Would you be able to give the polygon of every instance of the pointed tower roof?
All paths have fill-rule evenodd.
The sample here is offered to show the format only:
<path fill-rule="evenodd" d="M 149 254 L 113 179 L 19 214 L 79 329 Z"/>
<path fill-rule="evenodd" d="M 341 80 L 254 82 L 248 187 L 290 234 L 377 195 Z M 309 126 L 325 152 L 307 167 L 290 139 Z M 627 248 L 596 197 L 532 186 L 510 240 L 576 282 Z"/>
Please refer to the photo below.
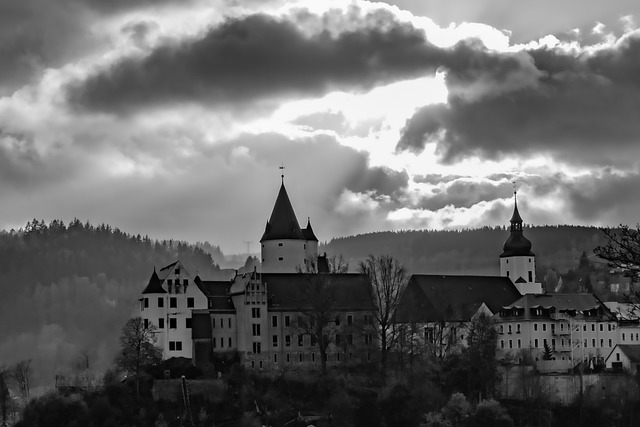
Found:
<path fill-rule="evenodd" d="M 314 233 L 310 223 L 310 218 L 308 218 L 308 222 L 306 228 L 302 230 L 305 240 L 310 241 L 318 241 L 318 240 Z"/>
<path fill-rule="evenodd" d="M 260 241 L 288 239 L 299 240 L 306 240 L 300 227 L 283 182 L 282 182 L 271 216 L 265 227 L 265 231 Z"/>
<path fill-rule="evenodd" d="M 158 293 L 163 294 L 167 292 L 162 288 L 162 282 L 159 278 L 154 267 L 154 270 L 146 287 L 141 294 L 156 294 Z"/>
<path fill-rule="evenodd" d="M 510 235 L 503 245 L 503 252 L 500 256 L 501 258 L 515 256 L 535 256 L 531 251 L 532 244 L 523 234 L 523 221 L 519 213 L 517 206 L 517 194 L 514 190 L 514 211 L 510 221 L 511 225 L 510 230 Z"/>

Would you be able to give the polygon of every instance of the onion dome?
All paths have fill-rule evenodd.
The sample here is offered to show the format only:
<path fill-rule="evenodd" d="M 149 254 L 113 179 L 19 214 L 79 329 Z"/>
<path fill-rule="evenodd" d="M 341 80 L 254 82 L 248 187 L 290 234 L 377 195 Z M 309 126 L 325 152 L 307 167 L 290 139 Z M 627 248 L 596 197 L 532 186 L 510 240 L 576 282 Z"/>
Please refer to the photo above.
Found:
<path fill-rule="evenodd" d="M 317 242 L 318 240 L 314 233 L 310 223 L 310 218 L 308 218 L 308 223 L 305 229 L 302 229 L 303 234 L 305 238 L 305 240 L 310 241 L 315 241 Z"/>
<path fill-rule="evenodd" d="M 532 244 L 523 234 L 523 221 L 519 213 L 517 206 L 517 200 L 515 200 L 514 211 L 510 223 L 511 223 L 510 230 L 511 234 L 505 242 L 503 246 L 503 252 L 500 256 L 501 258 L 515 256 L 535 256 L 531 251 Z M 515 198 L 515 191 L 514 193 L 514 200 Z"/>
<path fill-rule="evenodd" d="M 283 183 L 282 183 L 270 218 L 267 222 L 264 233 L 260 241 L 277 240 L 306 240 L 300 227 Z"/>
<path fill-rule="evenodd" d="M 154 266 L 154 270 L 146 287 L 141 294 L 151 294 L 158 293 L 163 294 L 167 292 L 162 288 L 162 281 L 159 279 Z"/>

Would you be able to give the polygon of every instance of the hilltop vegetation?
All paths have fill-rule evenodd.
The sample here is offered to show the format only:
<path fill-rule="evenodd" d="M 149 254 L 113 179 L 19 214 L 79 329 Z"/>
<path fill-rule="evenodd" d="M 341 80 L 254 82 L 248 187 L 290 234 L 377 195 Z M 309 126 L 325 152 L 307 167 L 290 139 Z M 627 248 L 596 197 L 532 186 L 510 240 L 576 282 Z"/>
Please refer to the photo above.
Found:
<path fill-rule="evenodd" d="M 366 258 L 370 254 L 391 254 L 400 261 L 413 273 L 462 274 L 499 274 L 499 263 L 498 259 L 505 241 L 509 235 L 508 227 L 485 227 L 477 229 L 457 230 L 411 230 L 392 232 L 379 232 L 332 239 L 321 249 L 332 254 L 341 254 L 349 261 Z M 547 226 L 525 227 L 524 234 L 532 243 L 538 266 L 537 277 L 543 278 L 549 268 L 563 273 L 576 266 L 577 262 L 583 251 L 590 255 L 596 246 L 606 243 L 603 232 L 595 227 L 561 225 L 563 226 Z"/>
<path fill-rule="evenodd" d="M 68 371 L 81 355 L 89 357 L 88 363 L 93 370 L 99 371 L 111 365 L 118 347 L 118 335 L 122 326 L 133 312 L 140 294 L 154 266 L 161 267 L 178 258 L 184 261 L 193 271 L 214 278 L 222 273 L 207 252 L 187 243 L 174 241 L 154 241 L 145 236 L 132 235 L 104 224 L 96 226 L 75 219 L 67 225 L 57 219 L 48 224 L 35 220 L 29 222 L 23 229 L 0 233 L 0 290 L 2 297 L 0 301 L 0 361 L 7 366 L 19 360 L 31 359 L 35 383 L 52 384 L 56 373 Z"/>

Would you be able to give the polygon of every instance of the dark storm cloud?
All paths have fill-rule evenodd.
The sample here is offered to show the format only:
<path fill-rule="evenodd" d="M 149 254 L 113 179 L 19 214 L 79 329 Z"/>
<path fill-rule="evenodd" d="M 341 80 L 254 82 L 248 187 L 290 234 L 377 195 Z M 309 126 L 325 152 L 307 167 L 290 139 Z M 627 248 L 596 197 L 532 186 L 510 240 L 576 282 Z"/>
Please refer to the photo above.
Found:
<path fill-rule="evenodd" d="M 261 14 L 256 14 L 236 19 L 230 19 L 206 33 L 202 38 L 178 41 L 161 46 L 146 57 L 125 59 L 75 85 L 70 91 L 70 100 L 77 106 L 106 111 L 120 111 L 142 106 L 184 101 L 196 101 L 218 106 L 266 98 L 271 96 L 318 95 L 337 89 L 369 89 L 378 84 L 415 76 L 433 69 L 440 64 L 441 51 L 426 41 L 424 33 L 408 24 L 393 21 L 387 28 L 367 28 L 339 33 L 336 37 L 325 31 L 309 37 L 291 21 Z"/>
<path fill-rule="evenodd" d="M 474 77 L 467 74 L 461 84 L 459 71 L 454 73 L 454 79 L 446 78 L 450 93 L 447 105 L 432 105 L 421 108 L 407 121 L 396 149 L 403 150 L 421 151 L 429 141 L 437 142 L 438 151 L 446 163 L 472 155 L 493 158 L 515 153 L 522 155 L 542 152 L 553 153 L 562 159 L 590 164 L 609 165 L 637 153 L 640 134 L 640 123 L 637 119 L 640 114 L 640 38 L 633 34 L 613 47 L 601 50 L 593 54 L 571 55 L 556 49 L 540 49 L 528 52 L 532 61 L 522 61 L 523 66 L 529 67 L 532 63 L 541 74 L 532 82 L 525 78 L 518 84 L 519 79 L 524 76 L 533 77 L 529 69 L 524 73 L 517 69 L 498 69 L 496 73 L 486 67 Z M 466 96 L 464 87 L 475 79 L 479 82 L 511 80 L 511 88 L 501 85 L 474 98 Z M 515 80 L 510 78 L 509 73 L 516 74 Z"/>
<path fill-rule="evenodd" d="M 101 16 L 147 6 L 177 2 L 177 0 L 55 0 L 1 0 L 0 5 L 0 77 L 0 95 L 8 93 L 33 79 L 45 68 L 59 66 L 72 59 L 80 57 L 100 42 L 99 37 L 91 29 L 91 25 Z"/>
<path fill-rule="evenodd" d="M 512 184 L 507 182 L 477 182 L 465 180 L 458 180 L 446 186 L 444 190 L 430 196 L 423 198 L 419 204 L 421 208 L 434 211 L 444 208 L 445 206 L 452 205 L 457 208 L 461 207 L 468 208 L 482 201 L 492 201 L 498 199 L 507 198 L 513 191 Z"/>

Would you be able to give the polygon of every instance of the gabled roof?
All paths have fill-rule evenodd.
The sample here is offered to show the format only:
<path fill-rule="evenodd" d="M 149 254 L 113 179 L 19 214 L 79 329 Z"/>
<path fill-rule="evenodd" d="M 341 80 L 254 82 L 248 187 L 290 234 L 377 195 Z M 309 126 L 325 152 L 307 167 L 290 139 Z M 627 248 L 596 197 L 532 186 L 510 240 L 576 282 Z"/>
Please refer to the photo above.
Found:
<path fill-rule="evenodd" d="M 357 274 L 330 274 L 285 273 L 281 274 L 261 274 L 261 282 L 266 285 L 268 294 L 268 310 L 298 311 L 303 308 L 304 300 L 308 297 L 304 290 L 306 285 L 311 281 L 325 277 L 327 281 L 330 295 L 334 302 L 334 309 L 344 311 L 372 310 L 374 306 L 369 283 L 365 275 Z"/>
<path fill-rule="evenodd" d="M 545 294 L 526 294 L 512 303 L 504 306 L 503 309 L 520 308 L 535 308 L 554 309 L 556 313 L 564 312 L 570 314 L 597 309 L 604 316 L 615 320 L 615 317 L 608 308 L 595 294 L 587 293 L 549 293 Z M 525 309 L 525 318 L 531 314 Z"/>
<path fill-rule="evenodd" d="M 208 299 L 209 303 L 209 308 L 213 310 L 231 311 L 235 311 L 235 307 L 229 294 L 230 288 L 233 282 L 231 281 L 202 281 L 198 275 L 194 280 L 194 281 L 198 287 Z"/>
<path fill-rule="evenodd" d="M 469 321 L 483 303 L 495 314 L 502 306 L 518 299 L 520 294 L 509 278 L 496 276 L 436 275 L 412 275 L 399 305 L 397 316 L 398 321 L 403 322 L 461 321 Z"/>
<path fill-rule="evenodd" d="M 151 294 L 158 293 L 163 294 L 167 292 L 162 288 L 162 282 L 156 272 L 155 267 L 154 270 L 145 289 L 143 290 L 142 294 Z"/>
<path fill-rule="evenodd" d="M 301 230 L 291 203 L 283 183 L 282 183 L 270 218 L 265 227 L 265 231 L 260 241 L 285 239 L 302 240 L 306 240 Z"/>
<path fill-rule="evenodd" d="M 640 363 L 640 345 L 618 344 L 617 346 L 627 357 L 632 363 Z"/>

